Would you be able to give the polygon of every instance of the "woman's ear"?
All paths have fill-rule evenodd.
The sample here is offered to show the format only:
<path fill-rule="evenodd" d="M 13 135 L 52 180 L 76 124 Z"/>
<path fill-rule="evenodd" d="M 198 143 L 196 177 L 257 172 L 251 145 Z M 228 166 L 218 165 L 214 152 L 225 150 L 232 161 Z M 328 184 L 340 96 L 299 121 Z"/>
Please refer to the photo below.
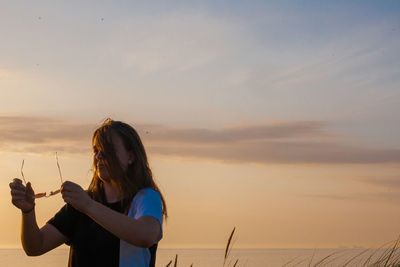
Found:
<path fill-rule="evenodd" d="M 134 161 L 134 156 L 133 152 L 128 152 L 128 163 L 129 165 L 133 163 Z"/>

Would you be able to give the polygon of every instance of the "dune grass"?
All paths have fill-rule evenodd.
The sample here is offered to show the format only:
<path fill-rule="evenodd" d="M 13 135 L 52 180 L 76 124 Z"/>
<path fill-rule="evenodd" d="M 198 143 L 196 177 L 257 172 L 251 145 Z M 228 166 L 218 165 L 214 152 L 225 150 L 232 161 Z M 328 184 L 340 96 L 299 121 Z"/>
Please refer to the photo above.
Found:
<path fill-rule="evenodd" d="M 239 261 L 239 259 L 231 259 L 227 264 L 232 247 L 232 242 L 235 231 L 236 228 L 234 227 L 228 239 L 227 243 L 225 247 L 224 259 L 223 263 L 223 267 L 228 266 L 226 267 L 233 266 L 231 267 L 236 267 Z M 174 263 L 174 267 L 177 267 L 178 259 L 178 255 L 176 254 L 174 260 L 170 260 L 166 267 L 170 267 L 172 263 Z M 193 262 L 190 266 L 191 267 L 195 266 L 194 265 Z"/>
<path fill-rule="evenodd" d="M 315 254 L 316 250 L 315 249 L 312 256 L 304 259 L 299 259 L 300 255 L 280 266 L 284 267 L 301 266 L 315 267 L 330 266 L 346 267 L 350 266 L 371 267 L 400 267 L 400 235 L 397 240 L 389 242 L 376 249 L 364 249 L 359 253 L 346 259 L 341 253 L 341 251 L 336 251 L 320 259 L 314 263 Z M 222 267 L 239 267 L 238 262 L 239 264 L 239 258 L 233 258 L 229 256 L 232 249 L 233 238 L 235 233 L 236 228 L 234 227 L 229 236 L 225 248 L 223 258 L 223 263 Z M 178 263 L 178 255 L 176 254 L 174 259 L 169 262 L 165 267 L 170 267 L 173 262 L 173 267 L 177 267 Z M 240 266 L 246 266 L 246 264 L 242 262 Z M 192 262 L 191 267 L 195 266 Z M 369 256 L 367 252 L 370 252 Z"/>
<path fill-rule="evenodd" d="M 400 267 L 400 253 L 399 249 L 400 241 L 400 236 L 397 240 L 387 243 L 371 252 L 371 249 L 365 249 L 353 256 L 348 258 L 344 258 L 340 251 L 334 252 L 324 257 L 318 261 L 314 263 L 313 262 L 315 251 L 312 256 L 308 259 L 308 266 L 314 266 L 312 267 L 323 266 L 333 266 L 344 267 L 349 266 L 372 267 Z M 294 258 L 282 266 L 297 266 L 303 263 L 307 262 L 307 259 L 304 259 L 296 263 Z M 367 259 L 363 256 L 368 255 Z M 339 263 L 339 261 L 343 262 L 345 263 Z M 369 256 L 367 252 L 370 252 Z"/>

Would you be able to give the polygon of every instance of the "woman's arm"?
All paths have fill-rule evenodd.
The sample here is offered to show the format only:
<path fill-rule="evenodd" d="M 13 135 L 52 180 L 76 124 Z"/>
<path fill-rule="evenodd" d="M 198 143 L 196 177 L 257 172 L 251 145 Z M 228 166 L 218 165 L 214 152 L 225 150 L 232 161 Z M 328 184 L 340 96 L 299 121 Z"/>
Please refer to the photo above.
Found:
<path fill-rule="evenodd" d="M 54 227 L 50 225 L 46 225 L 40 229 L 37 224 L 34 206 L 35 206 L 34 199 L 34 192 L 29 181 L 25 187 L 20 179 L 15 178 L 10 184 L 12 203 L 22 211 L 21 242 L 25 253 L 30 256 L 35 256 L 43 254 L 65 242 L 66 238 Z"/>
<path fill-rule="evenodd" d="M 66 237 L 59 232 L 53 225 L 47 224 L 40 229 L 39 228 L 36 221 L 35 211 L 34 210 L 26 214 L 23 212 L 22 217 L 21 240 L 23 248 L 25 252 L 28 256 L 38 256 L 43 254 L 61 245 L 66 241 Z"/>
<path fill-rule="evenodd" d="M 61 191 L 64 201 L 83 213 L 84 213 L 90 217 L 104 228 L 119 238 L 135 246 L 142 247 L 150 247 L 159 240 L 161 233 L 161 226 L 159 221 L 155 218 L 151 216 L 144 216 L 136 219 L 115 211 L 90 198 L 86 192 L 77 184 L 70 182 L 65 182 L 62 187 Z"/>
<path fill-rule="evenodd" d="M 88 208 L 86 214 L 99 224 L 119 238 L 133 245 L 146 248 L 150 247 L 158 241 L 161 233 L 161 227 L 159 221 L 155 218 L 151 216 L 144 216 L 136 219 L 115 211 L 105 206 L 98 202 L 94 201 Z"/>
<path fill-rule="evenodd" d="M 28 256 L 35 256 L 40 255 L 40 249 L 42 241 L 42 235 L 36 221 L 36 216 L 34 210 L 30 211 L 32 212 L 26 213 L 22 213 L 21 239 L 22 245 L 25 252 Z"/>

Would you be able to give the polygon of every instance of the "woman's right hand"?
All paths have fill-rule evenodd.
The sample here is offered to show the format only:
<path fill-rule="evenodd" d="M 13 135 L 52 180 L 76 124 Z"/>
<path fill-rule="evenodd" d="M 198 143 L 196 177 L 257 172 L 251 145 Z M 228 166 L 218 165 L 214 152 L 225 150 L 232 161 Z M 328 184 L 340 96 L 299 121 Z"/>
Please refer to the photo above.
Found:
<path fill-rule="evenodd" d="M 9 185 L 11 189 L 12 202 L 14 206 L 15 206 L 25 212 L 32 210 L 35 204 L 34 199 L 35 201 L 35 195 L 30 182 L 27 183 L 26 187 L 25 187 L 20 179 L 14 177 L 13 181 Z"/>

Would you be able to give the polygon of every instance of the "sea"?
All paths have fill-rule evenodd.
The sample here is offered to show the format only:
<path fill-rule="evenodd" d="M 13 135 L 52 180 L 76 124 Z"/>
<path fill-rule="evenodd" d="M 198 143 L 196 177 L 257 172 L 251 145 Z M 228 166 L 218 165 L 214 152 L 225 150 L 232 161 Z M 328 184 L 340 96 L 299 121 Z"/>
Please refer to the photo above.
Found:
<path fill-rule="evenodd" d="M 162 267 L 167 266 L 171 262 L 170 267 L 174 266 L 175 258 L 177 259 L 177 266 L 210 267 L 236 266 L 236 267 L 287 266 L 295 266 L 299 267 L 306 266 L 313 266 L 323 260 L 318 266 L 363 266 L 369 256 L 373 255 L 371 262 L 386 251 L 372 250 L 368 250 L 361 248 L 350 248 L 330 249 L 326 248 L 316 249 L 302 249 L 290 248 L 280 249 L 276 248 L 260 249 L 245 249 L 233 248 L 224 263 L 224 249 L 170 249 L 158 248 L 157 253 L 156 267 Z M 38 257 L 27 257 L 21 248 L 2 248 L 0 251 L 0 266 L 3 267 L 62 267 L 67 266 L 69 249 L 67 248 L 58 248 Z"/>

